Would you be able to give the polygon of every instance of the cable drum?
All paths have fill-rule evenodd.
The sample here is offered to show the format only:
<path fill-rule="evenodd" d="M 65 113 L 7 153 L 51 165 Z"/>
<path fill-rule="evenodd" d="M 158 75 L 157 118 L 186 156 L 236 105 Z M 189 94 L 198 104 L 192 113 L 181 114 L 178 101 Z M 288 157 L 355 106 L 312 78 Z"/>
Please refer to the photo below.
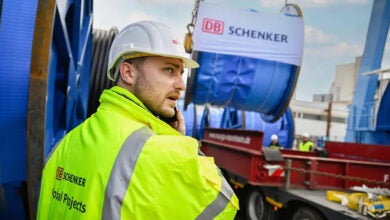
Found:
<path fill-rule="evenodd" d="M 93 39 L 92 60 L 90 88 L 90 94 L 88 108 L 88 116 L 96 112 L 97 108 L 99 104 L 99 98 L 103 90 L 109 88 L 113 86 L 115 82 L 109 80 L 106 76 L 107 67 L 108 63 L 108 57 L 111 44 L 115 37 L 118 33 L 118 28 L 114 27 L 109 30 L 105 30 L 95 29 L 93 32 Z"/>
<path fill-rule="evenodd" d="M 201 1 L 199 5 L 197 20 L 193 34 L 193 46 L 192 51 L 196 53 L 196 59 L 200 66 L 187 82 L 186 104 L 192 102 L 197 105 L 209 104 L 216 106 L 226 106 L 237 109 L 261 113 L 261 119 L 269 123 L 275 122 L 281 117 L 287 109 L 298 79 L 303 52 L 304 26 L 302 14 L 298 6 L 286 5 L 280 13 L 263 13 L 252 10 L 244 10 L 228 6 L 212 4 Z"/>

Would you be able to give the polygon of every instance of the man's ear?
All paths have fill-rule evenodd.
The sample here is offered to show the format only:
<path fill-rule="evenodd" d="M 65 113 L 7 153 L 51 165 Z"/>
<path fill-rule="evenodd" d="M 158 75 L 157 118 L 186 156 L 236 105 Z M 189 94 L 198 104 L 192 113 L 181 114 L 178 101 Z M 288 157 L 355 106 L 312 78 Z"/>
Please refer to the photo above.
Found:
<path fill-rule="evenodd" d="M 133 84 L 135 75 L 134 71 L 135 69 L 130 63 L 124 62 L 120 65 L 120 69 L 119 74 L 122 80 L 123 81 L 127 84 Z"/>

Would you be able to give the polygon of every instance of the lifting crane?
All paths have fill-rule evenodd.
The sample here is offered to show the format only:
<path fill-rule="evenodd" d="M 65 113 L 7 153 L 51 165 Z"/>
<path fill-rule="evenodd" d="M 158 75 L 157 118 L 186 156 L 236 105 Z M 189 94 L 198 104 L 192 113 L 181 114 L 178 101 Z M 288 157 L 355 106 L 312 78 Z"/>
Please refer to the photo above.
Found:
<path fill-rule="evenodd" d="M 390 107 L 390 93 L 389 78 L 383 78 L 385 73 L 389 74 L 389 70 L 380 70 L 390 23 L 390 1 L 384 0 L 375 0 L 373 6 L 363 54 L 360 65 L 359 72 L 355 88 L 352 105 L 349 110 L 348 124 L 345 141 L 352 142 L 378 144 L 390 144 L 390 115 L 388 114 Z"/>

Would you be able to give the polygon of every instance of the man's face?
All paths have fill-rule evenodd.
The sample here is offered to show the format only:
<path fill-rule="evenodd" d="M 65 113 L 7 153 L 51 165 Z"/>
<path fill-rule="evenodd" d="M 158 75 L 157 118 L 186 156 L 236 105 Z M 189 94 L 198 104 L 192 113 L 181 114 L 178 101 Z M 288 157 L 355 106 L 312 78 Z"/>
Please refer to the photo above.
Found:
<path fill-rule="evenodd" d="M 185 90 L 185 85 L 182 78 L 183 70 L 183 65 L 181 60 L 176 58 L 171 58 L 155 56 L 147 57 L 143 63 L 137 68 L 137 77 L 134 84 L 134 93 L 144 104 L 147 108 L 155 114 L 166 117 L 172 117 L 175 113 L 174 109 L 180 96 L 181 91 Z"/>

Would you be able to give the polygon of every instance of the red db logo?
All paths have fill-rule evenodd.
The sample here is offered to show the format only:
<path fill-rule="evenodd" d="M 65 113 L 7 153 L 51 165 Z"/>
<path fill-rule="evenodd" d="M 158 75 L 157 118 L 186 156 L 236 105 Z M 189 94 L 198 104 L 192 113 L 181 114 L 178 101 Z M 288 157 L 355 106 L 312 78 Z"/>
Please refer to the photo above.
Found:
<path fill-rule="evenodd" d="M 216 34 L 223 34 L 224 26 L 224 22 L 219 20 L 211 19 L 204 18 L 203 21 L 202 27 L 202 31 L 205 32 Z"/>
<path fill-rule="evenodd" d="M 61 180 L 63 175 L 64 169 L 62 167 L 58 167 L 57 169 L 56 178 L 57 180 Z"/>

